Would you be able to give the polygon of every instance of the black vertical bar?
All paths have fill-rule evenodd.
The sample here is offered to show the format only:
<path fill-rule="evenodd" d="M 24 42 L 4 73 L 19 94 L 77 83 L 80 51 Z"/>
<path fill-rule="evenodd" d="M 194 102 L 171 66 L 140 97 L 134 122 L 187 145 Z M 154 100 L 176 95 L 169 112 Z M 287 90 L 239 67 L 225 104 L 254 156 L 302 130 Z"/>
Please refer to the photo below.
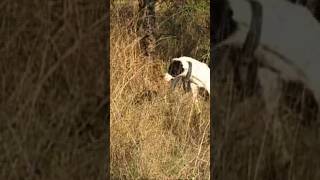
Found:
<path fill-rule="evenodd" d="M 106 26 L 106 42 L 105 55 L 106 56 L 101 59 L 104 61 L 105 71 L 105 85 L 104 92 L 105 98 L 107 103 L 105 103 L 105 108 L 104 108 L 106 112 L 104 117 L 103 118 L 104 122 L 106 123 L 105 128 L 106 126 L 106 162 L 105 160 L 106 168 L 106 179 L 110 179 L 110 1 L 108 0 L 106 2 L 106 11 L 107 15 Z"/>
<path fill-rule="evenodd" d="M 214 30 L 213 23 L 215 15 L 214 14 L 214 8 L 217 0 L 211 0 L 210 3 L 210 61 L 209 65 L 210 69 L 210 96 L 210 179 L 216 179 L 216 162 L 215 137 L 216 137 L 214 129 L 217 119 L 215 118 L 216 114 L 214 111 L 215 103 L 213 87 L 214 80 L 213 73 L 214 67 L 213 69 L 213 64 L 215 61 L 215 55 L 213 51 L 214 44 L 215 44 L 217 40 L 216 38 L 218 37 L 214 37 Z"/>

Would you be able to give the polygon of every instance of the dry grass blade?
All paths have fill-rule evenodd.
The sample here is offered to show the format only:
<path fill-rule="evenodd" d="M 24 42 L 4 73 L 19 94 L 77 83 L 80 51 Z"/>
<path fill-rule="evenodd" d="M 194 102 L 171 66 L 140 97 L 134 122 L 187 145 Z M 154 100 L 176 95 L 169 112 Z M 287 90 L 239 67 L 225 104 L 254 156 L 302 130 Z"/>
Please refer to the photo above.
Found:
<path fill-rule="evenodd" d="M 127 17 L 122 13 L 131 3 L 127 1 L 120 4 L 115 3 L 112 11 L 111 24 L 111 37 L 110 35 L 111 49 L 110 53 L 111 59 L 110 63 L 111 79 L 111 121 L 110 127 L 111 131 L 110 135 L 111 159 L 111 178 L 118 179 L 209 179 L 209 156 L 210 152 L 209 143 L 209 128 L 210 123 L 209 116 L 209 103 L 205 101 L 199 100 L 199 106 L 201 113 L 197 112 L 192 104 L 192 96 L 189 92 L 185 94 L 181 87 L 173 91 L 169 91 L 169 85 L 164 82 L 162 76 L 167 64 L 158 57 L 155 62 L 148 62 L 142 55 L 139 50 L 139 38 L 131 28 L 127 26 L 128 22 L 134 25 L 136 20 L 134 15 Z M 165 49 L 160 52 L 165 53 Z"/>

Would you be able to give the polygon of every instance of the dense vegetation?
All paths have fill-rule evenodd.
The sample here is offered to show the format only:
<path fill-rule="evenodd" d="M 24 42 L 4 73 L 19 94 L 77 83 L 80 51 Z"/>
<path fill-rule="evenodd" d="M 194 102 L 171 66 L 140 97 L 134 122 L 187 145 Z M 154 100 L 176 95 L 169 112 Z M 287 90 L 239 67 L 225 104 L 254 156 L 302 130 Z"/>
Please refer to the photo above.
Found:
<path fill-rule="evenodd" d="M 163 73 L 165 72 L 167 63 L 171 58 L 183 55 L 197 58 L 202 61 L 207 61 L 209 57 L 209 1 L 188 1 L 179 7 L 172 2 L 161 2 L 156 4 L 156 53 L 153 61 L 148 60 L 141 52 L 136 25 L 138 21 L 138 1 L 115 1 L 111 7 L 111 63 L 111 133 L 110 137 L 111 143 L 111 177 L 115 179 L 189 179 L 193 178 L 200 179 L 209 179 L 209 167 L 210 143 L 209 139 L 210 119 L 209 102 L 200 100 L 200 106 L 201 112 L 196 111 L 191 102 L 191 93 L 185 94 L 182 89 L 170 92 L 168 86 L 163 79 Z"/>

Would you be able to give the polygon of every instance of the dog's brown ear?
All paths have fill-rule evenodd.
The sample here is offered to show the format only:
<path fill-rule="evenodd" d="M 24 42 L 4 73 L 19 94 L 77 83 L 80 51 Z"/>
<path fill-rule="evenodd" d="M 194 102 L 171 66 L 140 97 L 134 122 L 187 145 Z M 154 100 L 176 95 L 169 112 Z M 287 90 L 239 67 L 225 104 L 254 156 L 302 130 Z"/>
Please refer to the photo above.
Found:
<path fill-rule="evenodd" d="M 191 90 L 191 85 L 190 80 L 184 79 L 183 80 L 183 88 L 185 92 L 190 92 Z"/>
<path fill-rule="evenodd" d="M 251 4 L 252 14 L 252 18 L 248 34 L 242 48 L 244 55 L 250 57 L 254 55 L 254 53 L 258 46 L 260 42 L 261 35 L 263 10 L 261 3 L 253 0 L 249 0 L 250 6 Z"/>
<path fill-rule="evenodd" d="M 178 76 L 180 77 L 177 77 L 171 80 L 171 84 L 170 89 L 173 90 L 175 89 L 179 81 L 181 81 L 183 77 L 182 76 Z"/>
<path fill-rule="evenodd" d="M 187 74 L 186 75 L 186 79 L 189 81 L 191 77 L 192 69 L 192 63 L 188 61 L 188 66 L 189 64 Z"/>
<path fill-rule="evenodd" d="M 191 79 L 190 81 L 192 70 L 192 63 L 188 61 L 188 70 L 185 78 L 183 78 L 183 87 L 186 92 L 189 92 L 191 89 L 191 84 L 190 86 Z"/>

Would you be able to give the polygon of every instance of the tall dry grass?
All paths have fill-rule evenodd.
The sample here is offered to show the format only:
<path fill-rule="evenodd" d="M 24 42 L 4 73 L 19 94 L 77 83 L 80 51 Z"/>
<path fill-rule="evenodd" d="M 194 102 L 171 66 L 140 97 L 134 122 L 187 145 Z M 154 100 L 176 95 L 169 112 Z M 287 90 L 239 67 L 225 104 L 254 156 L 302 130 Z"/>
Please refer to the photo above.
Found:
<path fill-rule="evenodd" d="M 1 73 L 0 85 L 0 179 L 98 179 L 105 176 L 105 153 L 106 149 L 105 142 L 105 124 L 104 120 L 106 115 L 104 107 L 104 68 L 103 57 L 105 57 L 105 28 L 106 18 L 105 1 L 38 1 L 34 0 L 28 1 L 1 1 L 0 6 L 1 17 L 0 22 L 0 69 Z"/>
<path fill-rule="evenodd" d="M 110 105 L 111 109 L 110 130 L 111 178 L 118 179 L 209 179 L 209 165 L 210 143 L 209 139 L 210 119 L 209 101 L 200 100 L 200 106 L 201 112 L 196 111 L 191 102 L 191 93 L 185 93 L 180 89 L 170 93 L 168 85 L 163 80 L 162 75 L 165 71 L 166 67 L 165 61 L 159 56 L 154 63 L 149 61 L 140 54 L 138 42 L 138 38 L 133 30 L 128 25 L 135 21 L 134 14 L 129 18 L 120 13 L 122 8 L 119 6 L 112 11 L 110 40 L 111 44 L 110 58 L 111 84 L 111 101 Z"/>

